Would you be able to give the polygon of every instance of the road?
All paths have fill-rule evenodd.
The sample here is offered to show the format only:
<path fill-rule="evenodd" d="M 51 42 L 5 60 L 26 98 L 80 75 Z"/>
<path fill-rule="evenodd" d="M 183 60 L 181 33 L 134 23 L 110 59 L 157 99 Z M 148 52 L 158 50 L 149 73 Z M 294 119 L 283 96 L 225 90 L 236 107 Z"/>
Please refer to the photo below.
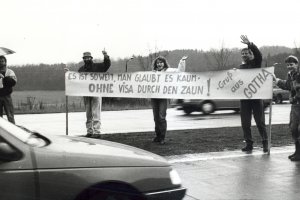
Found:
<path fill-rule="evenodd" d="M 294 149 L 294 147 L 273 147 L 270 155 L 262 153 L 261 149 L 255 149 L 252 154 L 246 154 L 240 151 L 221 152 L 207 153 L 186 157 L 186 159 L 171 159 L 174 168 L 179 172 L 183 186 L 187 188 L 187 193 L 184 200 L 242 200 L 248 199 L 257 200 L 299 200 L 300 172 L 300 162 L 291 162 L 287 157 Z"/>
<path fill-rule="evenodd" d="M 179 173 L 182 180 L 183 186 L 187 188 L 187 193 L 184 200 L 215 199 L 285 199 L 299 199 L 300 173 L 299 163 L 290 161 L 286 158 L 295 148 L 288 145 L 288 147 L 277 147 L 271 148 L 271 155 L 263 154 L 261 148 L 256 147 L 251 154 L 246 154 L 240 151 L 216 152 L 197 154 L 189 154 L 177 156 L 165 157 Z M 168 110 L 168 130 L 185 129 L 193 129 L 210 128 L 232 126 L 240 126 L 240 115 L 229 111 L 217 112 L 211 115 L 206 116 L 199 113 L 194 113 L 188 116 L 181 111 L 173 108 Z M 154 124 L 151 109 L 143 110 L 112 111 L 102 112 L 102 117 L 103 133 L 114 133 L 148 131 L 153 131 Z M 60 135 L 65 134 L 66 114 L 55 114 L 17 115 L 16 120 L 17 124 L 25 126 L 30 129 L 36 130 L 46 135 L 51 134 Z M 69 135 L 81 135 L 85 134 L 85 114 L 81 112 L 79 113 L 69 113 Z M 289 119 L 290 104 L 272 105 L 272 124 L 288 123 Z M 270 109 L 265 111 L 267 124 L 269 123 Z"/>
<path fill-rule="evenodd" d="M 168 130 L 196 129 L 224 127 L 234 127 L 241 126 L 239 114 L 235 113 L 232 111 L 219 111 L 210 115 L 204 115 L 199 112 L 192 113 L 191 115 L 186 115 L 180 110 L 171 107 L 167 112 Z M 154 126 L 153 117 L 151 109 L 146 109 L 144 110 L 107 111 L 101 112 L 102 129 L 102 133 L 106 134 L 115 133 L 124 133 L 148 131 L 154 131 Z M 18 125 L 22 125 L 32 130 L 35 130 L 45 134 L 50 134 L 59 135 L 66 134 L 66 113 L 57 113 L 55 114 L 40 114 L 20 115 L 16 115 L 16 122 Z M 69 135 L 84 135 L 86 131 L 85 128 L 85 113 L 81 112 L 68 114 L 68 131 Z M 288 123 L 289 120 L 290 104 L 272 105 L 272 124 Z M 267 109 L 265 113 L 267 125 L 269 122 L 269 109 Z"/>

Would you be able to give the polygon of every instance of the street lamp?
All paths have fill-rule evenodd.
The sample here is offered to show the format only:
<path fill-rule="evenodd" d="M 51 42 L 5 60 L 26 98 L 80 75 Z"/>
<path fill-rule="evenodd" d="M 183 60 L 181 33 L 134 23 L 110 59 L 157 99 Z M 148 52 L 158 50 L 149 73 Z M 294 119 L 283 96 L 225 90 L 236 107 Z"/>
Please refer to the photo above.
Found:
<path fill-rule="evenodd" d="M 134 56 L 130 57 L 130 58 L 126 60 L 125 72 L 127 72 L 128 68 L 128 63 L 129 61 L 134 59 Z"/>

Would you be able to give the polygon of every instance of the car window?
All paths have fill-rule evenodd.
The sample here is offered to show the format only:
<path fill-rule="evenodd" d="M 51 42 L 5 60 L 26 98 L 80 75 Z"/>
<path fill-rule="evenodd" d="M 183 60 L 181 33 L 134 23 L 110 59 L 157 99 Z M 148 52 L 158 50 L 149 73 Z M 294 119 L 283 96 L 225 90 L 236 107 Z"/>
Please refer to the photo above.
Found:
<path fill-rule="evenodd" d="M 30 137 L 30 138 L 27 139 L 26 143 L 30 145 L 30 146 L 37 147 L 42 147 L 47 145 L 51 142 L 49 140 L 37 133 L 33 133 Z"/>
<path fill-rule="evenodd" d="M 23 142 L 31 146 L 38 147 L 44 146 L 50 143 L 50 141 L 43 136 L 37 133 L 33 132 L 29 130 L 24 127 L 20 126 L 19 127 L 13 124 L 2 118 L 0 118 L 0 129 L 2 129 L 9 133 Z"/>
<path fill-rule="evenodd" d="M 20 140 L 24 142 L 29 138 L 31 134 L 18 127 L 17 126 L 2 118 L 0 118 L 0 128 L 7 132 L 11 134 Z"/>

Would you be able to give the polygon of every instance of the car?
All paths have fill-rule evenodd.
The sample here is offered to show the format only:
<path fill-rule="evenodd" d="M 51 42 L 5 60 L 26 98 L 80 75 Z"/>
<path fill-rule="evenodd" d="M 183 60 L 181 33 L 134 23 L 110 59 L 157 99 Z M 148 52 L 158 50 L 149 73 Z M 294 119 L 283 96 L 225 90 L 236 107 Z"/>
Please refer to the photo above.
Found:
<path fill-rule="evenodd" d="M 240 112 L 240 100 L 238 99 L 179 99 L 172 104 L 173 107 L 177 107 L 177 109 L 185 111 L 183 112 L 188 115 L 195 111 L 200 112 L 201 112 L 205 115 L 207 115 L 213 113 L 218 110 L 232 110 L 236 112 Z M 269 105 L 269 101 L 264 101 L 264 106 L 265 110 Z"/>
<path fill-rule="evenodd" d="M 240 100 L 230 100 L 212 99 L 183 99 L 177 101 L 177 109 L 182 110 L 187 114 L 191 114 L 191 113 L 196 111 L 201 112 L 206 115 L 210 114 L 216 111 L 217 110 L 232 110 L 236 112 L 240 112 Z"/>
<path fill-rule="evenodd" d="M 179 175 L 165 159 L 155 154 L 133 147 L 108 141 L 77 136 L 46 136 L 15 125 L 0 117 L 0 199 L 19 200 L 50 200 L 54 199 L 59 200 L 145 200 L 163 199 L 178 200 L 183 199 L 186 192 L 186 188 L 182 187 Z"/>
<path fill-rule="evenodd" d="M 280 104 L 284 102 L 282 101 L 287 101 L 289 100 L 290 92 L 288 90 L 284 90 L 278 87 L 274 87 L 273 90 L 273 100 L 276 104 Z"/>

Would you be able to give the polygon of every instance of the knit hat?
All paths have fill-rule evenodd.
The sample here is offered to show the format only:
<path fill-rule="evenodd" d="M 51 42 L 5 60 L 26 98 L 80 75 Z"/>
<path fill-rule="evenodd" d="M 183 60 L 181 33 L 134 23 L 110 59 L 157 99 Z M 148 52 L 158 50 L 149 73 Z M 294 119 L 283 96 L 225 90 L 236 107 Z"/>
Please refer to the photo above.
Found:
<path fill-rule="evenodd" d="M 83 54 L 83 58 L 88 57 L 94 58 L 92 57 L 90 52 L 84 52 Z"/>
<path fill-rule="evenodd" d="M 292 55 L 288 56 L 285 60 L 285 63 L 294 63 L 298 64 L 299 62 L 297 57 Z"/>

